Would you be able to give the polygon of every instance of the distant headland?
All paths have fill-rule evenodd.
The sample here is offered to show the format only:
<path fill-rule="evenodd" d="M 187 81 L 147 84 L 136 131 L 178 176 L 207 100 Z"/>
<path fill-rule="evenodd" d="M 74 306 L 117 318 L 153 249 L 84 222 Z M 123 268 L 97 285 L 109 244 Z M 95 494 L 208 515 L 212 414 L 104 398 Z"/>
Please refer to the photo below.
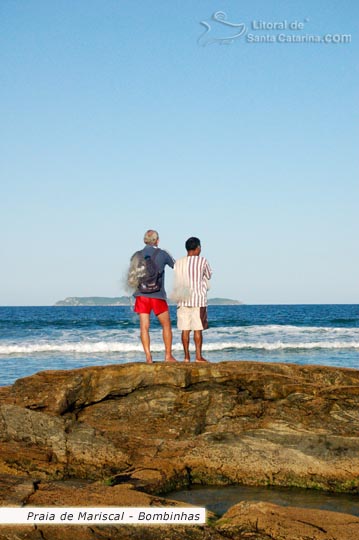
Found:
<path fill-rule="evenodd" d="M 104 297 L 92 296 L 90 297 L 68 297 L 63 300 L 60 300 L 55 303 L 55 306 L 126 306 L 130 305 L 131 301 L 131 296 L 109 297 Z M 230 299 L 226 298 L 208 298 L 208 305 L 239 305 L 244 304 L 237 300 Z"/>

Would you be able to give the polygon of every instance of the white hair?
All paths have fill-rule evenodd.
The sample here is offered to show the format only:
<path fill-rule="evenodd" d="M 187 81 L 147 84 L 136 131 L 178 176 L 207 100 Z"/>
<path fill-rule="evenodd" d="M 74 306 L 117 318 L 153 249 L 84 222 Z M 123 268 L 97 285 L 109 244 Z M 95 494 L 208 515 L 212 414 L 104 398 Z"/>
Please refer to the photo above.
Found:
<path fill-rule="evenodd" d="M 151 246 L 155 245 L 159 238 L 158 232 L 150 229 L 151 230 L 147 230 L 144 236 L 144 243 L 147 245 L 151 245 Z"/>

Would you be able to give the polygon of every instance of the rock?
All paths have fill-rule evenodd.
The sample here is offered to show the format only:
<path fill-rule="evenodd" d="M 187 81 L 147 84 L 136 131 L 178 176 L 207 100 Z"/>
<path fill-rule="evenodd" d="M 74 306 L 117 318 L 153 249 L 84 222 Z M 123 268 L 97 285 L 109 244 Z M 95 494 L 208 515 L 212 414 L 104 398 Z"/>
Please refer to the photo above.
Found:
<path fill-rule="evenodd" d="M 274 504 L 241 502 L 233 507 L 219 520 L 211 525 L 199 526 L 178 526 L 80 525 L 73 526 L 69 525 L 4 526 L 0 526 L 0 540 L 74 540 L 114 539 L 129 540 L 180 540 L 184 539 L 199 540 L 243 540 L 247 539 L 256 540 L 356 540 L 359 536 L 359 518 L 349 515 L 332 512 L 278 506 Z M 70 481 L 42 482 L 33 489 L 28 485 L 26 504 L 30 506 L 76 506 L 80 507 L 91 506 L 160 506 L 175 507 L 184 504 L 139 492 L 127 484 L 111 487 L 99 482 L 68 480 Z M 18 485 L 27 484 L 23 479 L 18 479 Z M 12 487 L 9 480 L 8 487 Z"/>
<path fill-rule="evenodd" d="M 210 527 L 180 526 L 136 526 L 132 525 L 112 526 L 95 525 L 87 526 L 65 526 L 47 525 L 49 526 L 29 527 L 0 527 L 0 540 L 107 540 L 226 540 L 231 537 L 224 538 L 222 534 Z M 234 540 L 240 540 L 241 537 L 236 536 Z M 263 540 L 259 536 L 256 540 Z"/>
<path fill-rule="evenodd" d="M 287 507 L 283 507 L 268 503 L 257 503 L 241 502 L 230 509 L 216 524 L 216 528 L 231 538 L 242 537 L 253 538 L 253 534 L 262 538 L 280 540 L 357 540 L 359 536 L 359 518 L 349 515 L 326 511 Z"/>
<path fill-rule="evenodd" d="M 16 469 L 14 472 L 31 473 L 35 471 L 39 477 L 61 478 L 73 474 L 82 476 L 81 471 L 84 467 L 84 475 L 94 473 L 102 466 L 105 471 L 108 464 L 110 469 L 114 463 L 117 463 L 116 470 L 127 466 L 126 456 L 118 449 L 114 448 L 111 443 L 92 427 L 81 423 L 73 423 L 69 425 L 64 418 L 52 416 L 41 412 L 35 412 L 16 405 L 5 404 L 0 406 L 0 439 L 2 443 L 0 453 L 3 463 L 0 471 Z"/>
<path fill-rule="evenodd" d="M 36 491 L 36 481 L 28 477 L 15 477 L 11 475 L 2 474 L 0 477 L 0 506 L 13 507 L 19 507 L 26 503 L 31 495 Z"/>
<path fill-rule="evenodd" d="M 10 506 L 12 501 L 18 506 L 22 505 L 20 499 L 13 496 L 13 492 L 20 487 L 26 501 L 26 506 L 37 507 L 96 507 L 100 506 L 135 507 L 141 506 L 146 507 L 164 507 L 188 506 L 182 502 L 173 501 L 134 490 L 132 485 L 126 484 L 112 486 L 106 485 L 102 482 L 94 482 L 82 480 L 72 480 L 47 482 L 41 481 L 34 485 L 24 478 L 0 478 L 0 494 L 3 500 L 4 506 Z M 52 525 L 40 524 L 35 526 L 0 526 L 0 540 L 74 540 L 105 540 L 119 539 L 124 540 L 156 540 L 160 539 L 177 540 L 188 538 L 195 540 L 223 540 L 222 535 L 211 528 L 206 526 L 156 526 L 110 525 Z"/>
<path fill-rule="evenodd" d="M 73 505 L 94 502 L 104 505 L 111 501 L 125 501 L 130 495 L 138 507 L 144 499 L 148 504 L 162 505 L 158 494 L 195 483 L 218 485 L 238 483 L 257 485 L 295 486 L 359 493 L 359 370 L 249 362 L 225 362 L 217 364 L 132 364 L 92 367 L 68 371 L 45 371 L 17 381 L 13 386 L 0 389 L 0 497 L 2 505 Z M 220 521 L 216 527 L 163 528 L 163 536 L 154 535 L 160 528 L 123 526 L 119 537 L 117 527 L 57 527 L 53 526 L 19 527 L 13 534 L 0 527 L 0 539 L 29 538 L 33 539 L 100 538 L 183 539 L 255 538 L 261 540 L 269 538 L 269 525 L 258 531 L 247 517 L 244 503 Z M 303 531 L 309 522 L 325 530 L 329 517 L 316 514 L 316 521 L 303 518 Z M 266 510 L 266 516 L 284 512 L 289 520 L 294 519 L 289 509 Z M 344 528 L 349 522 L 332 522 L 329 539 L 335 538 L 335 527 Z M 283 529 L 278 526 L 271 538 L 283 539 Z M 262 517 L 264 507 L 256 507 L 255 511 Z"/>
<path fill-rule="evenodd" d="M 133 480 L 139 482 L 140 471 L 151 470 L 152 478 L 147 480 L 151 491 L 184 485 L 189 482 L 220 484 L 235 483 L 311 487 L 337 491 L 359 491 L 359 371 L 347 369 L 248 362 L 228 362 L 218 364 L 133 364 L 86 368 L 70 371 L 41 372 L 33 376 L 18 380 L 3 396 L 0 408 L 0 472 L 31 473 L 50 478 L 79 477 L 99 478 L 119 475 L 131 468 Z M 15 457 L 14 446 L 19 449 Z"/>

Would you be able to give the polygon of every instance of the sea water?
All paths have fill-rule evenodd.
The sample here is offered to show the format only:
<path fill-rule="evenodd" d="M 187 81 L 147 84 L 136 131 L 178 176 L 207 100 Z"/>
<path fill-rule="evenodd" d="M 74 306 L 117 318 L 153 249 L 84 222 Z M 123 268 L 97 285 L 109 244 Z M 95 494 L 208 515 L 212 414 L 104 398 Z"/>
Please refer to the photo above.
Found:
<path fill-rule="evenodd" d="M 209 305 L 208 310 L 210 328 L 204 332 L 203 355 L 212 362 L 243 360 L 308 364 L 355 368 L 359 369 L 359 305 L 255 305 L 213 306 Z M 69 369 L 93 365 L 119 364 L 145 361 L 140 340 L 138 318 L 130 306 L 93 307 L 0 307 L 0 385 L 8 385 L 20 378 L 42 370 L 55 369 Z M 151 321 L 151 345 L 154 361 L 162 361 L 164 356 L 161 327 L 154 316 Z M 180 332 L 176 329 L 176 308 L 171 306 L 170 311 L 173 324 L 173 351 L 178 360 L 183 360 Z"/>

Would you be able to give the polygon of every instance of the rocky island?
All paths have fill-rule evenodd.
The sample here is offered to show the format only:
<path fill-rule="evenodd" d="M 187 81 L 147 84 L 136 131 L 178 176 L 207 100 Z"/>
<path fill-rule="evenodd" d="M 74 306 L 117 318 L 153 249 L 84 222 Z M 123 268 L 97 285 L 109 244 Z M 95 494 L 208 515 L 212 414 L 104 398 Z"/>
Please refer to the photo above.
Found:
<path fill-rule="evenodd" d="M 115 297 L 102 297 L 93 296 L 89 297 L 68 297 L 63 300 L 60 300 L 55 303 L 55 306 L 61 307 L 72 306 L 129 306 L 131 303 L 131 297 L 127 296 Z M 225 298 L 208 298 L 208 305 L 240 305 L 243 303 L 236 300 Z M 174 305 L 170 300 L 168 304 Z"/>
<path fill-rule="evenodd" d="M 16 381 L 11 387 L 0 387 L 0 505 L 7 506 L 182 506 L 184 504 L 164 499 L 163 495 L 173 489 L 199 484 L 220 486 L 232 484 L 294 486 L 339 492 L 359 493 L 359 370 L 242 361 L 213 364 L 130 364 L 93 367 L 64 371 L 44 371 Z M 68 525 L 0 526 L 0 539 L 13 540 L 121 539 L 206 540 L 242 539 L 270 540 L 353 540 L 359 538 L 359 518 L 352 515 L 279 506 L 267 503 L 251 503 L 244 501 L 231 508 L 219 519 L 211 518 L 206 526 Z"/>

